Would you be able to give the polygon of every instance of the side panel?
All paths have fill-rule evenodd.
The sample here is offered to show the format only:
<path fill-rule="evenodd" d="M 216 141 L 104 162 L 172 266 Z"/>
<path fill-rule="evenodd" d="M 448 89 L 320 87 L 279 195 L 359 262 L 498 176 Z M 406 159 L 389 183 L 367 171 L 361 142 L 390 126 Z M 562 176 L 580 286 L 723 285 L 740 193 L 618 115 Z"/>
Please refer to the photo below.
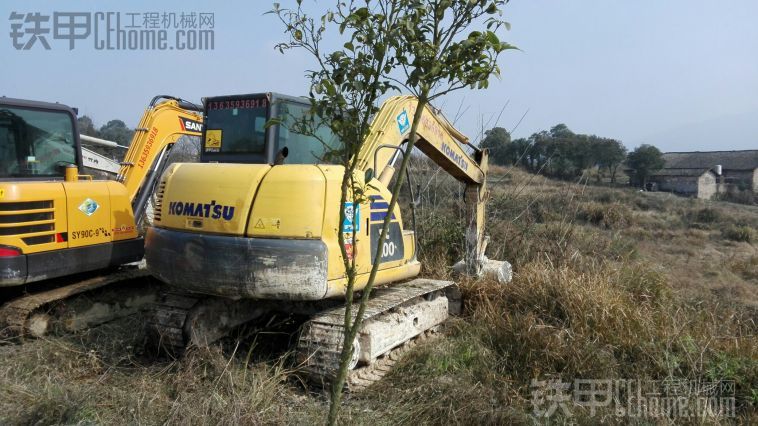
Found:
<path fill-rule="evenodd" d="M 285 238 L 321 238 L 324 209 L 324 199 L 326 187 L 325 177 L 319 168 L 311 165 L 283 165 L 273 167 L 264 178 L 255 196 L 255 200 L 247 227 L 247 235 L 254 237 Z"/>
<path fill-rule="evenodd" d="M 67 212 L 69 228 L 68 233 L 68 242 L 70 248 L 110 242 L 112 238 L 110 193 L 106 182 L 78 181 L 80 182 L 66 182 L 62 183 L 66 193 L 67 201 Z"/>
<path fill-rule="evenodd" d="M 136 238 L 138 237 L 138 231 L 135 225 L 135 220 L 127 192 L 126 188 L 121 184 L 116 182 L 108 181 L 106 184 L 110 195 L 111 207 L 111 228 L 113 241 L 117 241 Z"/>
<path fill-rule="evenodd" d="M 272 166 L 262 164 L 257 164 L 175 163 L 168 168 L 161 180 L 161 186 L 165 181 L 165 190 L 160 201 L 160 212 L 156 214 L 155 224 L 159 227 L 196 232 L 241 236 L 245 234 L 252 202 L 261 181 Z"/>
<path fill-rule="evenodd" d="M 355 227 L 355 241 L 349 242 L 353 232 L 345 232 L 346 245 L 350 245 L 348 252 L 355 253 L 358 273 L 357 288 L 362 288 L 366 283 L 372 266 L 373 256 L 377 249 L 383 251 L 376 282 L 381 283 L 418 276 L 419 266 L 415 258 L 415 248 L 412 234 L 404 230 L 399 205 L 395 208 L 388 238 L 381 249 L 376 246 L 383 219 L 387 214 L 390 192 L 378 180 L 373 179 L 367 187 L 366 200 L 358 206 L 351 206 L 353 210 L 353 222 L 346 224 L 339 224 L 340 186 L 343 168 L 335 166 L 320 166 L 327 178 L 327 188 L 322 239 L 327 247 L 329 255 L 328 277 L 329 281 L 329 297 L 341 295 L 344 291 L 345 281 L 345 270 L 338 240 L 338 232 L 348 231 L 351 226 Z M 355 179 L 360 186 L 363 179 L 362 173 L 358 172 Z"/>
<path fill-rule="evenodd" d="M 67 242 L 55 236 L 68 232 L 67 218 L 66 195 L 61 182 L 26 182 L 24 183 L 0 183 L 0 244 L 19 248 L 25 254 L 68 248 Z"/>
<path fill-rule="evenodd" d="M 328 255 L 328 276 L 329 280 L 345 278 L 345 269 L 339 245 L 338 232 L 348 231 L 350 224 L 339 224 L 340 210 L 340 188 L 344 168 L 340 166 L 319 166 L 327 180 L 324 208 L 324 216 L 322 232 L 322 239 L 327 247 Z M 370 270 L 368 251 L 368 245 L 363 243 L 364 239 L 368 234 L 366 233 L 364 215 L 368 204 L 353 207 L 354 217 L 352 225 L 356 230 L 356 241 L 348 241 L 352 236 L 352 232 L 345 232 L 347 249 L 348 253 L 353 253 L 356 257 L 356 263 L 359 272 L 366 272 Z"/>

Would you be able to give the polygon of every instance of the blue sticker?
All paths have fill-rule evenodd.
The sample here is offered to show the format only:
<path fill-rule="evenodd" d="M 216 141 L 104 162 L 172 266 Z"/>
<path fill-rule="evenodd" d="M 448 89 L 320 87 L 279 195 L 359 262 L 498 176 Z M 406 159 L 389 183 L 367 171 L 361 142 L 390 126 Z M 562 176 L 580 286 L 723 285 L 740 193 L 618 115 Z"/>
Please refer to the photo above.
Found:
<path fill-rule="evenodd" d="M 344 205 L 345 218 L 342 227 L 342 233 L 349 233 L 356 232 L 360 231 L 360 204 L 354 206 L 353 202 L 346 202 Z"/>
<path fill-rule="evenodd" d="M 405 133 L 410 127 L 409 119 L 406 110 L 403 110 L 396 118 L 398 126 L 399 131 L 401 135 Z"/>

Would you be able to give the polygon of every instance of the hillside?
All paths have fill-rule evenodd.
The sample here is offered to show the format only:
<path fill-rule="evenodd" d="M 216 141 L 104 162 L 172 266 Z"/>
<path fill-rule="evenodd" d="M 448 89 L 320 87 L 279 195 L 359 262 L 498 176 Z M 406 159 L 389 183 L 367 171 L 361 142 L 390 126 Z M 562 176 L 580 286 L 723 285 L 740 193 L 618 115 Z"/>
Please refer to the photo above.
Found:
<path fill-rule="evenodd" d="M 465 314 L 450 321 L 441 337 L 420 343 L 385 380 L 347 399 L 342 421 L 361 424 L 532 423 L 532 380 L 619 379 L 646 381 L 685 380 L 695 382 L 734 381 L 738 421 L 754 424 L 758 419 L 758 338 L 758 207 L 681 198 L 669 195 L 551 180 L 515 169 L 495 169 L 490 178 L 491 199 L 488 208 L 489 257 L 511 261 L 515 276 L 511 284 L 463 280 Z M 289 318 L 274 318 L 264 333 L 251 325 L 210 350 L 196 350 L 178 361 L 156 359 L 144 351 L 140 316 L 104 325 L 81 334 L 33 340 L 20 345 L 10 342 L 0 343 L 0 412 L 4 423 L 205 423 L 240 424 L 321 422 L 329 404 L 324 394 L 298 379 L 285 348 L 297 327 Z M 462 241 L 459 187 L 430 168 L 416 166 L 423 200 L 417 218 L 425 276 L 450 278 L 449 265 L 459 258 Z M 569 403 L 571 418 L 559 408 L 554 419 L 584 423 L 629 421 L 604 406 L 592 411 Z M 716 424 L 726 419 L 716 417 L 705 420 Z"/>

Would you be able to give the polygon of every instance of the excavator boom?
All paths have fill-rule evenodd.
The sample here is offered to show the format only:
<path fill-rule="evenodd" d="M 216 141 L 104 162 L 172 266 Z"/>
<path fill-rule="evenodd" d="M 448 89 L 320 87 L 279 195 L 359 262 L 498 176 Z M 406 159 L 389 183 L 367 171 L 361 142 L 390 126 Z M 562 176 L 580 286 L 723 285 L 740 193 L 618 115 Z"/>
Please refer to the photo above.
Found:
<path fill-rule="evenodd" d="M 201 108 L 189 102 L 169 96 L 156 96 L 151 101 L 135 130 L 134 136 L 120 169 L 116 180 L 124 184 L 133 207 L 135 217 L 138 223 L 141 221 L 149 197 L 154 191 L 156 181 L 163 171 L 169 150 L 181 136 L 200 136 L 202 131 L 202 123 Z"/>
<path fill-rule="evenodd" d="M 437 110 L 426 104 L 417 127 L 417 141 L 414 145 L 446 172 L 465 185 L 466 223 L 465 239 L 466 247 L 464 265 L 469 275 L 480 276 L 484 270 L 495 273 L 501 265 L 488 262 L 484 255 L 488 241 L 484 232 L 486 188 L 486 176 L 488 169 L 488 152 L 470 144 L 468 138 L 461 133 Z M 365 170 L 372 168 L 384 186 L 388 186 L 392 176 L 401 145 L 406 142 L 411 126 L 411 120 L 415 115 L 418 102 L 414 96 L 397 96 L 389 99 L 382 105 L 373 122 L 368 137 L 358 155 L 358 169 Z M 473 157 L 463 150 L 462 144 L 468 146 L 473 152 Z"/>

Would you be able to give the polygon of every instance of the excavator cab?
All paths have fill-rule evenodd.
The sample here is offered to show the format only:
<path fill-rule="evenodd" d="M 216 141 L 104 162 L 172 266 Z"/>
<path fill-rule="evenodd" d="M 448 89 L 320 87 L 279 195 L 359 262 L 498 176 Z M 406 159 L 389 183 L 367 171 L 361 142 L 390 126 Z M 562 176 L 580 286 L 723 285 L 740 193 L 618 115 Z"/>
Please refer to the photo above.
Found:
<path fill-rule="evenodd" d="M 72 109 L 63 105 L 6 98 L 0 98 L 0 179 L 4 180 L 63 179 L 66 165 L 81 165 L 79 140 L 76 128 L 76 114 Z"/>
<path fill-rule="evenodd" d="M 330 147 L 340 143 L 327 126 L 315 126 L 315 135 L 307 135 L 297 131 L 298 127 L 313 125 L 314 121 L 308 117 L 310 105 L 305 99 L 273 93 L 212 97 L 204 100 L 205 107 L 203 144 L 201 152 L 201 161 L 217 163 L 280 164 L 326 164 L 324 156 Z"/>

